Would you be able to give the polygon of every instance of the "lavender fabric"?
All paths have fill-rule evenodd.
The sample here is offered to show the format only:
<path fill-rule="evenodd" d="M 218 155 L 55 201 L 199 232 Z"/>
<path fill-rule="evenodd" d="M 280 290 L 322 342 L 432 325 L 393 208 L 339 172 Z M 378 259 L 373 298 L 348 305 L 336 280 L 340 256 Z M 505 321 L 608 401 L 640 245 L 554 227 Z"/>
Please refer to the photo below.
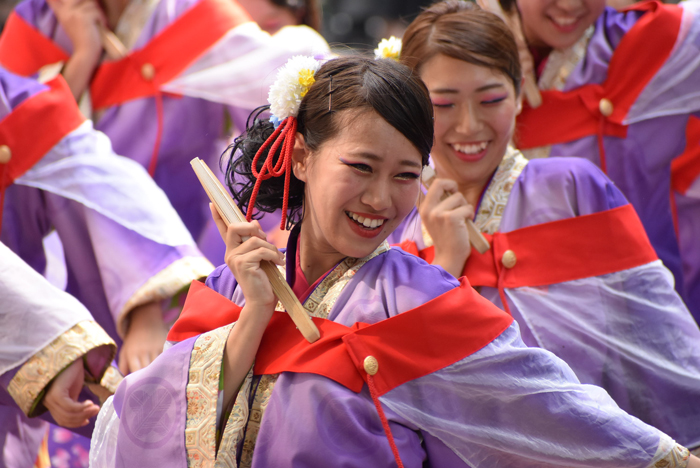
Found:
<path fill-rule="evenodd" d="M 594 386 L 581 385 L 567 365 L 547 351 L 524 346 L 516 322 L 491 343 L 470 356 L 435 373 L 407 383 L 380 397 L 403 462 L 408 467 L 435 466 L 616 466 L 645 467 L 664 454 L 659 442 L 666 436 L 620 410 L 605 392 Z M 394 466 L 394 459 L 366 386 L 357 394 L 321 376 L 297 373 L 280 373 L 258 433 L 253 460 L 253 467 L 327 467 L 330 459 L 336 467 Z M 360 321 L 372 324 L 408 310 L 454 288 L 458 283 L 443 270 L 394 248 L 363 264 L 343 290 L 329 313 L 329 319 L 347 325 Z M 187 371 L 177 370 L 177 379 L 159 366 L 152 366 L 125 379 L 113 401 L 117 416 L 108 411 L 101 415 L 93 442 L 93 456 L 104 461 L 100 454 L 115 451 L 109 460 L 128 456 L 129 467 L 150 466 L 144 461 L 159 458 L 162 465 L 184 466 L 182 450 L 174 442 L 163 447 L 142 447 L 132 442 L 122 445 L 123 422 L 141 419 L 143 427 L 151 427 L 148 418 L 159 418 L 151 411 L 141 411 L 141 406 L 128 404 L 140 382 L 150 382 L 150 378 L 167 379 L 176 387 L 180 399 L 172 396 L 162 414 L 182 414 Z M 229 269 L 220 266 L 207 282 L 239 305 L 242 299 Z M 185 361 L 184 353 L 192 347 L 191 340 L 167 351 L 158 359 L 179 364 Z M 118 428 L 119 440 L 110 450 L 108 442 L 110 424 Z M 94 463 L 93 467 L 122 466 L 118 460 L 116 464 Z M 465 315 L 471 307 L 484 307 L 487 303 L 465 305 Z M 172 424 L 184 428 L 182 420 Z"/>
<path fill-rule="evenodd" d="M 700 20 L 696 1 L 684 5 L 684 24 L 671 57 L 658 73 L 659 79 L 652 79 L 632 107 L 628 119 L 629 126 L 626 139 L 603 136 L 607 170 L 607 174 L 637 210 L 653 246 L 666 267 L 673 273 L 677 290 L 696 319 L 700 322 L 700 244 L 696 241 L 700 236 L 700 231 L 695 221 L 700 200 L 691 198 L 678 202 L 678 224 L 682 233 L 679 238 L 675 233 L 671 202 L 670 171 L 671 161 L 682 153 L 685 147 L 685 130 L 689 116 L 700 109 L 700 70 L 697 66 L 697 58 L 700 53 L 700 43 L 697 38 Z M 638 12 L 621 13 L 607 7 L 595 24 L 595 31 L 590 41 L 585 58 L 574 69 L 567 80 L 564 90 L 568 91 L 590 83 L 599 84 L 606 80 L 610 60 L 621 39 L 636 23 L 642 14 Z M 551 156 L 574 156 L 583 157 L 601 166 L 597 137 L 591 136 L 552 147 Z M 673 77 L 673 86 L 669 86 L 669 77 Z M 673 108 L 669 103 L 677 103 Z"/>
<path fill-rule="evenodd" d="M 605 389 L 622 409 L 669 434 L 682 444 L 691 447 L 700 446 L 700 410 L 695 402 L 700 398 L 700 331 L 689 312 L 673 288 L 673 281 L 669 271 L 659 261 L 606 275 L 544 286 L 506 289 L 509 310 L 520 326 L 523 340 L 527 345 L 546 348 L 568 363 L 582 383 L 597 385 Z M 628 204 L 617 188 L 597 167 L 580 158 L 554 158 L 531 160 L 514 184 L 501 220 L 499 231 L 505 232 L 553 221 L 601 212 Z M 410 239 L 423 248 L 419 215 L 415 210 L 395 234 L 394 243 Z M 480 294 L 503 309 L 498 290 L 482 286 Z M 586 262 L 586 253 L 582 251 L 580 261 Z"/>

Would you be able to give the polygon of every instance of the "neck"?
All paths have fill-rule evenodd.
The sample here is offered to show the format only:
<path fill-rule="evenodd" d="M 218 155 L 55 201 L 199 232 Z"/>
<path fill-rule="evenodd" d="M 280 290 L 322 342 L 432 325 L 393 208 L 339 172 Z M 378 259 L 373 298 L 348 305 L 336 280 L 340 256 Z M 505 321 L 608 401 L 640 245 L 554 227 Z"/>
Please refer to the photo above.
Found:
<path fill-rule="evenodd" d="M 130 0 L 99 0 L 100 5 L 104 12 L 107 19 L 109 29 L 113 30 L 115 29 L 124 10 L 128 4 Z"/>
<path fill-rule="evenodd" d="M 476 184 L 459 184 L 459 190 L 465 198 L 467 202 L 471 205 L 476 209 L 482 192 L 484 187 L 488 183 L 488 179 L 480 182 Z"/>
<path fill-rule="evenodd" d="M 326 251 L 317 247 L 322 243 L 316 241 L 311 224 L 313 220 L 308 220 L 302 224 L 299 236 L 299 256 L 301 269 L 309 285 L 313 284 L 324 274 L 346 257 L 337 251 Z"/>

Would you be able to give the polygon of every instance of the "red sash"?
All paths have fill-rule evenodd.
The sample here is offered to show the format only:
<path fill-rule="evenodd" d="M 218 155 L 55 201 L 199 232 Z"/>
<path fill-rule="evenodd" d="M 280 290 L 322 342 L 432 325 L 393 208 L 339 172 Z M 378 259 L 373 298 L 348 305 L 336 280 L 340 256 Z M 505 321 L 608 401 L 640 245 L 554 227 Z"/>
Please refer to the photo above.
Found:
<path fill-rule="evenodd" d="M 678 157 L 672 161 L 671 169 L 672 187 L 676 192 L 684 195 L 693 183 L 700 175 L 700 119 L 691 115 L 686 128 L 686 146 L 684 152 Z"/>
<path fill-rule="evenodd" d="M 608 77 L 602 85 L 588 84 L 567 92 L 552 90 L 542 91 L 543 104 L 534 110 L 526 104 L 517 120 L 517 147 L 525 149 L 568 142 L 592 135 L 626 137 L 627 127 L 623 123 L 631 107 L 642 91 L 669 57 L 676 42 L 682 19 L 682 9 L 675 5 L 662 5 L 657 0 L 634 5 L 629 10 L 646 12 L 624 36 L 613 55 L 608 68 Z M 604 155 L 601 153 L 601 166 L 605 170 Z M 610 105 L 606 110 L 605 99 Z M 639 54 L 643 52 L 643 60 Z"/>
<path fill-rule="evenodd" d="M 120 104 L 129 100 L 157 95 L 160 85 L 176 77 L 232 28 L 250 20 L 249 16 L 236 2 L 228 0 L 201 0 L 160 32 L 143 48 L 129 53 L 125 58 L 114 62 L 105 62 L 98 67 L 91 85 L 92 106 L 97 109 Z M 22 75 L 32 75 L 45 65 L 68 59 L 69 55 L 13 11 L 0 38 L 0 64 L 12 72 Z"/>
<path fill-rule="evenodd" d="M 0 145 L 5 146 L 10 150 L 11 158 L 7 164 L 0 164 L 0 168 L 4 174 L 0 182 L 0 192 L 5 189 L 34 165 L 54 146 L 69 133 L 74 130 L 85 121 L 85 117 L 81 114 L 68 86 L 62 77 L 58 77 L 47 83 L 48 89 L 37 93 L 25 100 L 0 122 Z"/>
<path fill-rule="evenodd" d="M 657 256 L 632 205 L 627 205 L 597 213 L 535 225 L 505 233 L 496 232 L 493 236 L 485 235 L 493 247 L 481 255 L 473 248 L 463 272 L 473 286 L 512 288 L 527 286 L 541 286 L 601 275 L 636 267 L 656 260 Z M 418 251 L 415 243 L 407 241 L 399 245 L 403 249 L 430 262 L 434 259 L 434 246 Z"/>
<path fill-rule="evenodd" d="M 460 286 L 414 309 L 372 325 L 357 323 L 351 327 L 320 318 L 313 318 L 321 333 L 321 338 L 311 345 L 302 336 L 286 313 L 275 313 L 263 337 L 256 359 L 255 375 L 288 372 L 311 373 L 327 377 L 356 392 L 360 391 L 367 378 L 364 363 L 369 356 L 375 357 L 379 365 L 374 381 L 379 397 L 402 384 L 446 367 L 478 351 L 496 338 L 512 323 L 512 319 L 476 293 L 464 279 Z M 200 283 L 193 281 L 182 314 L 168 335 L 170 341 L 179 341 L 237 320 L 241 310 L 239 306 Z"/>

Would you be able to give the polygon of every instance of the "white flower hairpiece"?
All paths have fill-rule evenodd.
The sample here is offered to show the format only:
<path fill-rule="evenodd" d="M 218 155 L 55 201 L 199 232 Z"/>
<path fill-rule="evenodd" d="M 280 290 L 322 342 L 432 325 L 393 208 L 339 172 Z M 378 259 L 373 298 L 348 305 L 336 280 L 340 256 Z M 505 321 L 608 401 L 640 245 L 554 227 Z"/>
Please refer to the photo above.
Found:
<path fill-rule="evenodd" d="M 376 60 L 377 59 L 392 59 L 398 61 L 400 57 L 402 45 L 402 40 L 395 37 L 396 36 L 392 36 L 388 39 L 382 39 L 378 45 L 377 49 L 374 50 Z"/>
<path fill-rule="evenodd" d="M 320 62 L 311 57 L 305 56 L 293 56 L 278 72 L 275 81 L 270 88 L 268 99 L 272 115 L 271 120 L 277 126 L 282 121 L 288 117 L 292 116 L 296 117 L 299 110 L 301 101 L 308 91 L 310 87 L 315 81 L 314 75 L 320 67 Z"/>

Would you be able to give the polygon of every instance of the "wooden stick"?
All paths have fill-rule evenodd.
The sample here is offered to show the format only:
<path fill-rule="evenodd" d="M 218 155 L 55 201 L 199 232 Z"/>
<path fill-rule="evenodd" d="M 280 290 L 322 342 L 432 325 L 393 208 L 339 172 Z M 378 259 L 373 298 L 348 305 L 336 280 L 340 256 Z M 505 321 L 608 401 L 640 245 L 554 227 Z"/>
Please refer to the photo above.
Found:
<path fill-rule="evenodd" d="M 307 313 L 293 292 L 276 265 L 268 261 L 262 261 L 261 267 L 270 281 L 274 291 L 285 309 L 306 340 L 312 343 L 320 339 L 320 332 Z M 192 167 L 210 199 L 227 226 L 233 223 L 245 222 L 245 217 L 218 179 L 201 159 L 195 157 L 191 162 Z"/>
<path fill-rule="evenodd" d="M 533 108 L 538 108 L 542 103 L 542 98 L 535 78 L 534 69 L 534 62 L 527 46 L 522 30 L 522 26 L 517 11 L 507 15 L 502 8 L 499 0 L 476 0 L 481 8 L 497 15 L 508 25 L 514 36 L 518 50 L 523 73 L 523 92 L 529 104 Z"/>
<path fill-rule="evenodd" d="M 466 225 L 469 236 L 470 242 L 479 253 L 483 254 L 490 249 L 490 245 L 488 241 L 474 224 L 471 219 L 466 219 Z M 428 189 L 436 179 L 436 174 L 433 168 L 429 166 L 424 166 L 422 173 L 422 184 Z M 441 200 L 443 200 L 451 195 L 446 192 L 441 196 Z"/>
<path fill-rule="evenodd" d="M 111 31 L 100 24 L 99 28 L 102 45 L 107 54 L 108 57 L 113 60 L 118 60 L 128 55 L 128 50 L 115 34 Z"/>

